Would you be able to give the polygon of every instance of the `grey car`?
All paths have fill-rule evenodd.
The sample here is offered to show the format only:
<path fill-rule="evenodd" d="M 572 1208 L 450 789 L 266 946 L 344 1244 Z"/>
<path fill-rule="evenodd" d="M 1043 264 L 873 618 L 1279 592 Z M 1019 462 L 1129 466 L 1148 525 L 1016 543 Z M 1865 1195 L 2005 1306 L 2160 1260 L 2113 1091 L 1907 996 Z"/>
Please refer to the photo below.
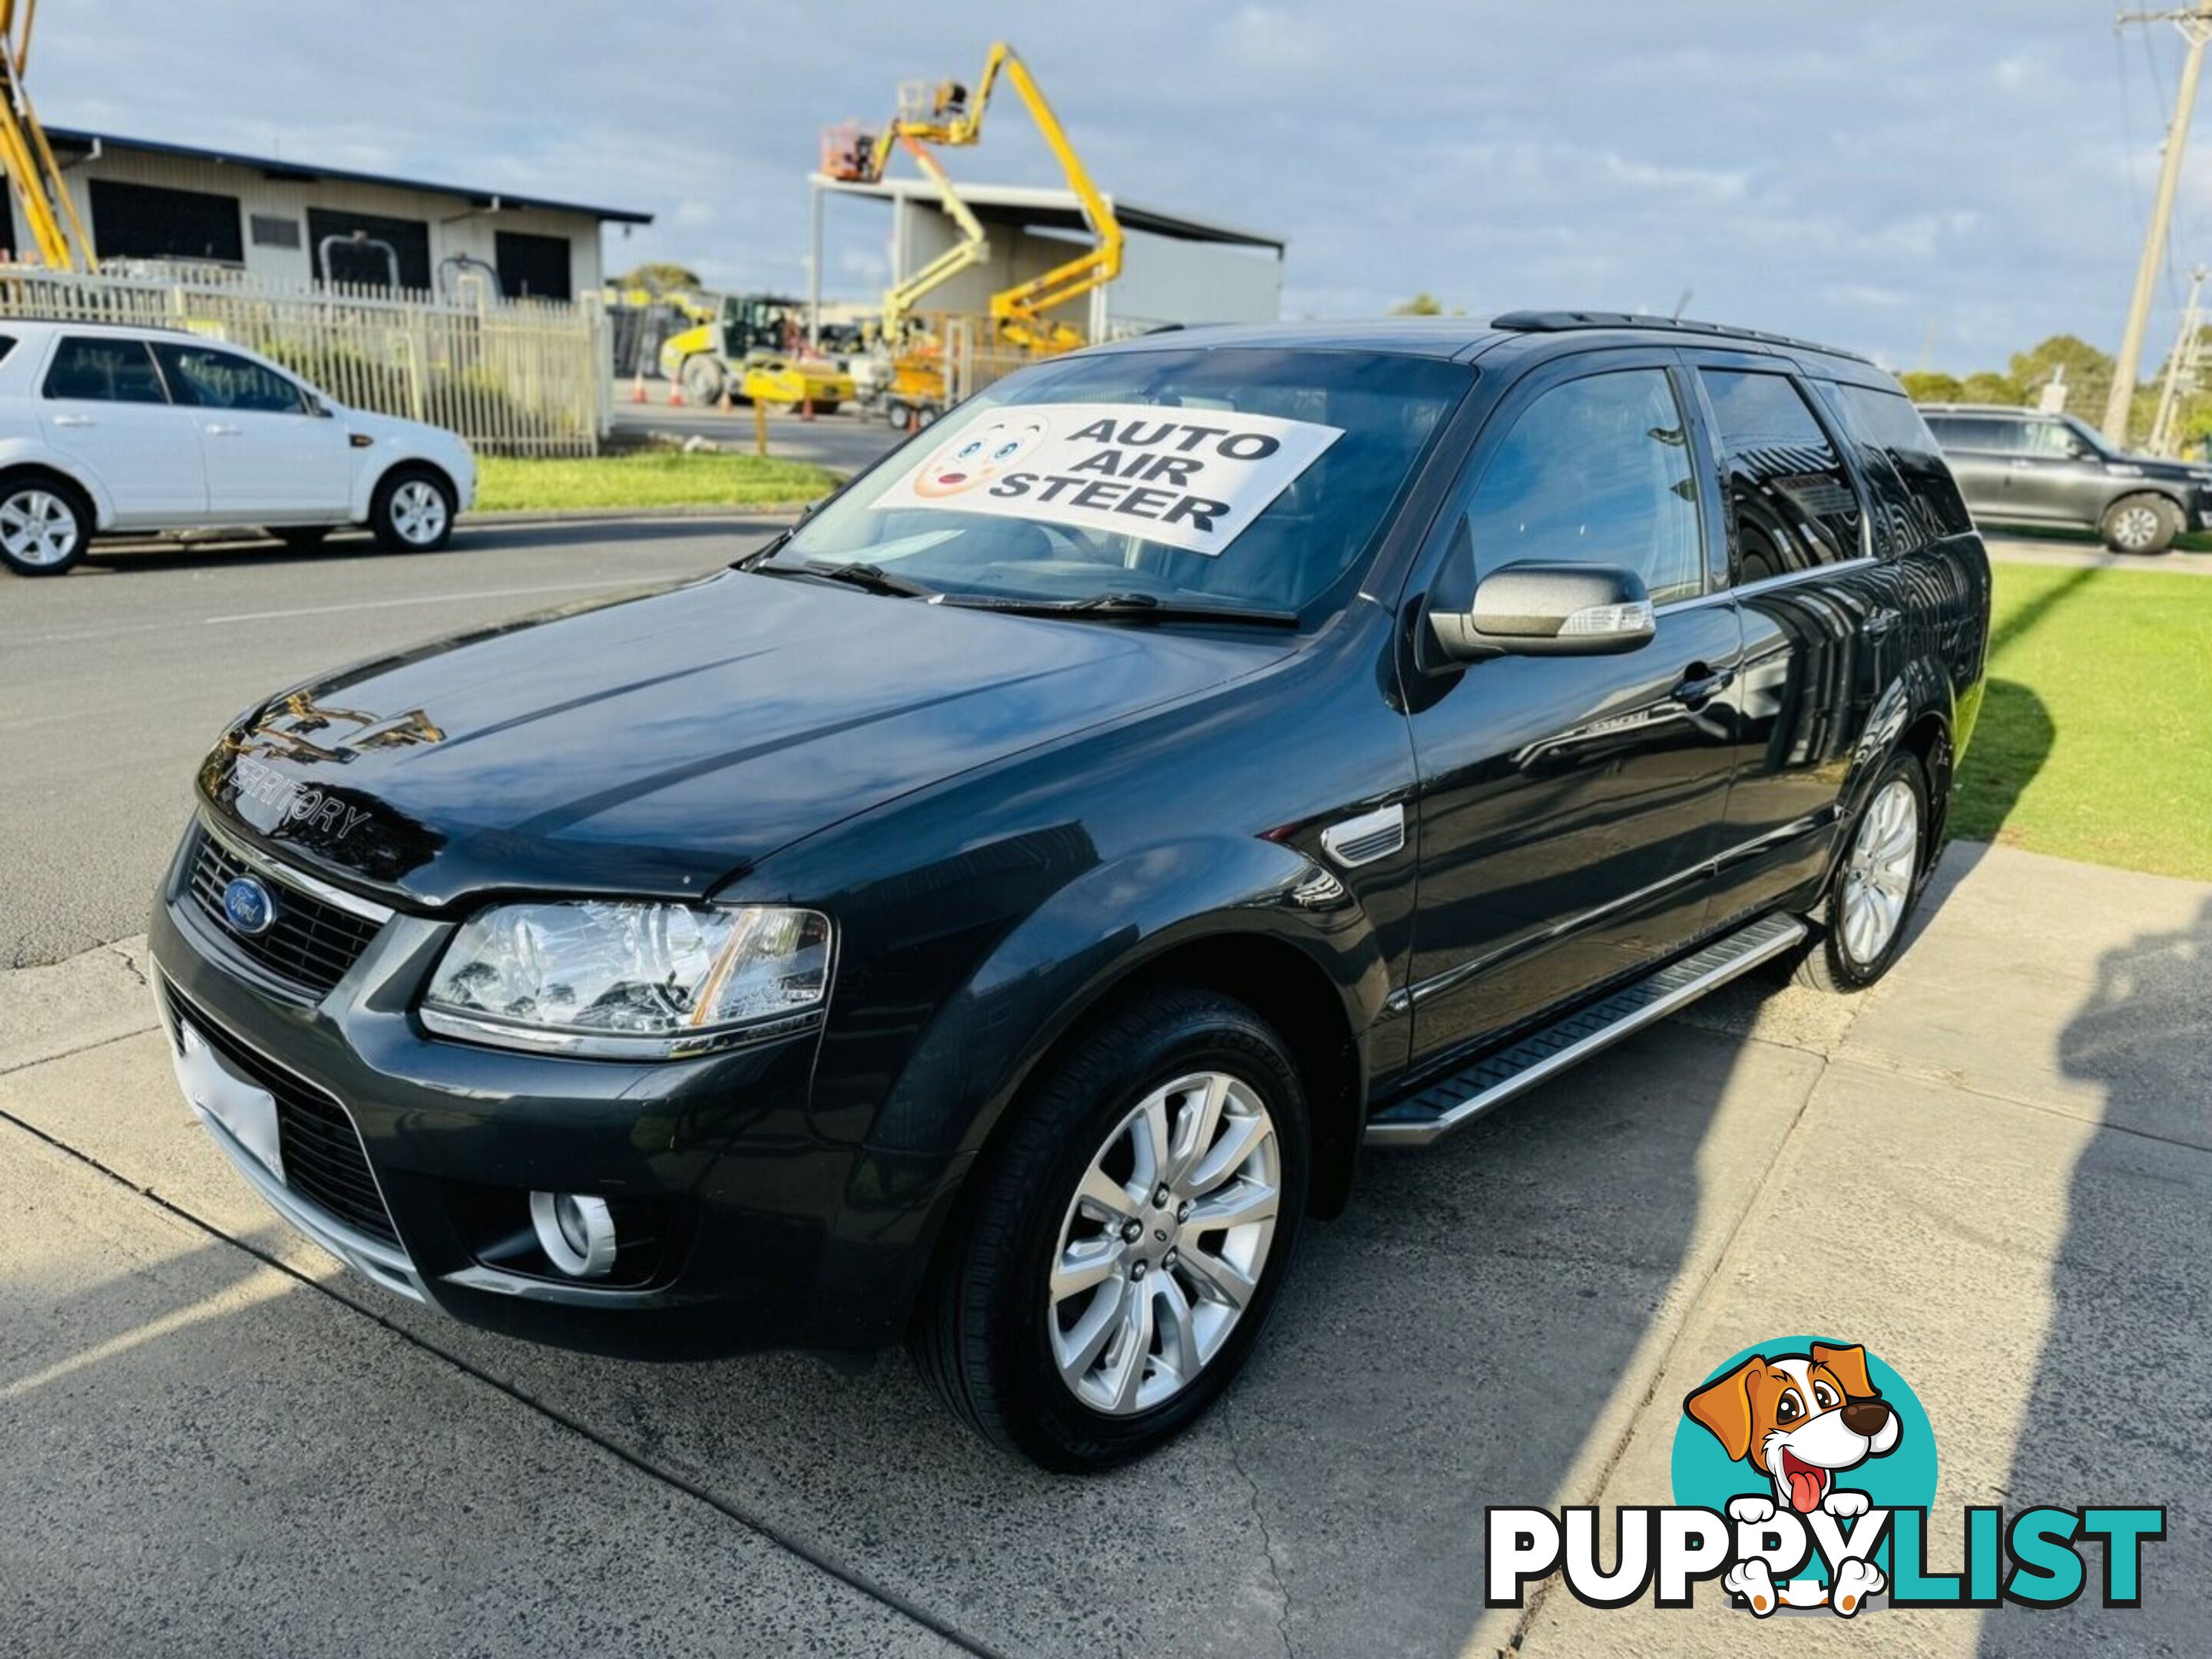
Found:
<path fill-rule="evenodd" d="M 2094 530 L 2117 552 L 2163 554 L 2183 531 L 2212 527 L 2212 468 L 2116 451 L 2095 429 L 2075 416 L 1998 405 L 1929 404 L 1922 409 L 1975 519 L 1979 522 Z"/>

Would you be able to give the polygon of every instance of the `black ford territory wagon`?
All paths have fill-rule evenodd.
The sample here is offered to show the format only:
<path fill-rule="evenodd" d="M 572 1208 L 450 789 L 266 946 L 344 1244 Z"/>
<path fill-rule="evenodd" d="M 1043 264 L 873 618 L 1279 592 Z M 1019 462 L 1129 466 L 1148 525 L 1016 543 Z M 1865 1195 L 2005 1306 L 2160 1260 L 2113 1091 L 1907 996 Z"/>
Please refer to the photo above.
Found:
<path fill-rule="evenodd" d="M 1902 947 L 1981 697 L 1990 589 L 1986 556 L 1929 432 L 1889 377 L 1857 357 L 1760 334 L 1626 315 L 1527 312 L 1495 319 L 1179 331 L 1042 362 L 990 386 L 731 570 L 355 665 L 245 712 L 200 768 L 198 804 L 152 921 L 158 991 L 184 1090 L 239 1172 L 294 1224 L 386 1288 L 497 1329 L 603 1352 L 709 1353 L 774 1344 L 864 1350 L 907 1340 L 953 1410 L 996 1441 L 1062 1468 L 1103 1466 L 1152 1448 L 1205 1410 L 1257 1340 L 1305 1224 L 1345 1206 L 1364 1146 L 1419 1146 L 1756 963 L 1790 956 L 1813 981 L 1848 991 L 1880 977 Z"/>

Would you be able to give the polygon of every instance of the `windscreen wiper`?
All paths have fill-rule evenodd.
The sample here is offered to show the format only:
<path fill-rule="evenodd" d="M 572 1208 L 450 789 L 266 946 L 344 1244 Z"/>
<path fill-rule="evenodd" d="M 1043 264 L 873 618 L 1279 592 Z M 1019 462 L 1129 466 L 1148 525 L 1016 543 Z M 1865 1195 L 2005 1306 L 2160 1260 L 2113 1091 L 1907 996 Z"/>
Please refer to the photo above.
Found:
<path fill-rule="evenodd" d="M 825 560 L 809 560 L 802 566 L 805 572 L 825 579 L 850 584 L 872 592 L 901 597 L 924 598 L 933 596 L 937 590 L 885 571 L 880 566 L 863 562 L 841 563 Z M 768 571 L 790 568 L 770 565 L 761 568 Z"/>
<path fill-rule="evenodd" d="M 1108 592 L 1069 600 L 1036 600 L 949 594 L 938 602 L 1026 616 L 1158 622 L 1196 622 L 1295 629 L 1300 621 L 1294 612 L 1266 609 L 1181 604 L 1145 592 Z"/>

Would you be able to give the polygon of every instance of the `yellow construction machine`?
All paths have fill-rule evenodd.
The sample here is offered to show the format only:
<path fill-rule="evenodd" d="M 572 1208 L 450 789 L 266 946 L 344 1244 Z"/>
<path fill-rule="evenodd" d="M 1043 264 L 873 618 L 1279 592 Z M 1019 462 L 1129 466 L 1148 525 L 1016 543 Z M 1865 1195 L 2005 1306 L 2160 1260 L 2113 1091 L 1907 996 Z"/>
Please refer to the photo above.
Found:
<path fill-rule="evenodd" d="M 830 362 L 797 356 L 805 305 L 799 300 L 772 295 L 726 295 L 718 314 L 668 338 L 659 350 L 661 371 L 696 404 L 714 404 L 726 391 L 737 399 L 787 410 L 809 404 L 816 413 L 830 414 L 857 396 L 854 380 Z"/>
<path fill-rule="evenodd" d="M 0 160 L 41 264 L 56 270 L 90 271 L 97 266 L 94 246 L 33 107 L 24 81 L 37 0 L 0 0 Z"/>
<path fill-rule="evenodd" d="M 1060 265 L 990 295 L 988 312 L 1000 339 L 1038 356 L 1070 349 L 1085 343 L 1082 329 L 1046 314 L 1115 280 L 1121 270 L 1124 236 L 1110 203 L 1097 186 L 1022 59 L 1006 41 L 994 43 L 973 89 L 957 82 L 904 83 L 900 89 L 896 115 L 881 131 L 869 135 L 853 126 L 832 129 L 824 136 L 823 168 L 829 177 L 871 184 L 882 177 L 895 147 L 904 147 L 934 185 L 944 209 L 962 230 L 963 240 L 884 295 L 882 338 L 893 356 L 890 399 L 895 409 L 910 406 L 933 413 L 946 402 L 941 342 L 927 337 L 908 341 L 906 326 L 921 297 L 959 273 L 984 261 L 989 250 L 981 225 L 960 198 L 929 146 L 969 146 L 980 142 L 991 95 L 1002 76 L 1014 88 L 1066 179 L 1097 243 Z"/>

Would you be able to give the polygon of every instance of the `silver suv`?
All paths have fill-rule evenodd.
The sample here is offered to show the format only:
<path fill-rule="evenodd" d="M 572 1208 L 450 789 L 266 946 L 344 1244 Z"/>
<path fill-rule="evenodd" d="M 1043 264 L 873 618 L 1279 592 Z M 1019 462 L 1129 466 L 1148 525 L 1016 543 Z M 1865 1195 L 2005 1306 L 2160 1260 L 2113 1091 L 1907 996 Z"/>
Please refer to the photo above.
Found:
<path fill-rule="evenodd" d="M 2163 554 L 2183 531 L 2212 527 L 2212 468 L 2123 453 L 2112 447 L 2100 434 L 2075 416 L 1998 405 L 1929 404 L 1922 412 L 1942 447 L 1972 514 L 1981 523 L 2092 529 L 2116 552 Z"/>

